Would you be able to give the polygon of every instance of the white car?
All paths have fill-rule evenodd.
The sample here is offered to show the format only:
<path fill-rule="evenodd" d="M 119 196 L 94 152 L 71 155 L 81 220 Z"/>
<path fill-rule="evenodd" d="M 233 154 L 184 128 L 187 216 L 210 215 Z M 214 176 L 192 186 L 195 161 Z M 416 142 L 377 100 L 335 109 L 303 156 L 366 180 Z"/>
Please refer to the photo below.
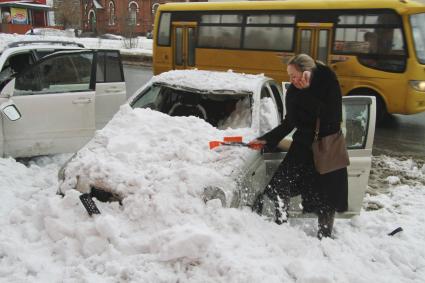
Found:
<path fill-rule="evenodd" d="M 262 152 L 239 147 L 216 152 L 207 148 L 208 139 L 217 138 L 227 135 L 241 134 L 250 139 L 262 134 L 281 123 L 284 112 L 284 97 L 281 87 L 273 80 L 262 75 L 248 75 L 229 72 L 221 72 L 190 70 L 175 70 L 155 76 L 130 99 L 127 106 L 123 106 L 116 116 L 84 147 L 73 156 L 62 168 L 59 173 L 60 184 L 59 193 L 65 195 L 67 191 L 75 189 L 86 195 L 103 200 L 124 200 L 146 194 L 151 195 L 154 190 L 168 190 L 183 187 L 187 190 L 192 186 L 199 186 L 191 193 L 195 193 L 206 202 L 218 199 L 223 207 L 236 207 L 251 206 L 255 197 L 266 185 L 286 154 L 285 146 L 273 152 Z M 371 153 L 374 134 L 375 118 L 375 101 L 372 96 L 343 97 L 343 130 L 345 134 L 351 163 L 348 169 L 349 175 L 349 210 L 338 217 L 350 217 L 359 213 L 367 186 L 371 164 Z M 184 185 L 172 182 L 170 188 L 155 188 L 155 178 L 175 178 L 165 174 L 169 168 L 181 168 L 182 172 L 195 171 L 191 173 L 183 173 Z M 294 200 L 290 211 L 292 215 L 300 215 L 299 201 Z M 168 116 L 196 116 L 188 119 Z M 156 114 L 146 107 L 166 114 Z"/>
<path fill-rule="evenodd" d="M 112 117 L 125 101 L 126 93 L 124 75 L 119 50 L 91 50 L 85 49 L 80 46 L 38 44 L 34 44 L 5 48 L 0 57 L 0 67 L 4 69 L 17 57 L 26 58 L 28 65 L 22 70 L 14 74 L 5 81 L 0 93 L 0 111 L 2 111 L 0 129 L 0 156 L 25 157 L 50 154 L 73 152 L 77 150 L 93 137 L 95 130 L 103 127 Z"/>

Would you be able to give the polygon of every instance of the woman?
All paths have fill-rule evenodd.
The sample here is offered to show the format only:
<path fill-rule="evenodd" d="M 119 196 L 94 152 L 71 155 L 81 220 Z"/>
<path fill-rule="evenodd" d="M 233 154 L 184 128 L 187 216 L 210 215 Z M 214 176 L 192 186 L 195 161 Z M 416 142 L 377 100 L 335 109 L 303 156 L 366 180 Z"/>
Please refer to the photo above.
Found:
<path fill-rule="evenodd" d="M 285 104 L 287 112 L 284 121 L 280 125 L 264 135 L 250 142 L 254 143 L 261 143 L 270 148 L 276 147 L 279 142 L 296 127 L 296 131 L 293 136 L 293 141 L 286 156 L 262 194 L 256 200 L 254 204 L 254 210 L 261 214 L 263 203 L 263 196 L 266 195 L 275 202 L 276 214 L 275 222 L 279 224 L 286 222 L 288 205 L 291 197 L 301 194 L 302 198 L 303 212 L 313 212 L 318 214 L 318 239 L 331 236 L 334 219 L 335 211 L 342 212 L 347 210 L 348 185 L 347 168 L 340 169 L 326 174 L 320 175 L 315 169 L 313 160 L 312 145 L 317 117 L 320 117 L 320 127 L 319 136 L 321 137 L 336 133 L 340 130 L 342 118 L 342 101 L 340 87 L 335 74 L 330 68 L 319 62 L 315 62 L 311 57 L 305 54 L 299 54 L 289 59 L 287 70 L 291 83 L 287 91 Z"/>

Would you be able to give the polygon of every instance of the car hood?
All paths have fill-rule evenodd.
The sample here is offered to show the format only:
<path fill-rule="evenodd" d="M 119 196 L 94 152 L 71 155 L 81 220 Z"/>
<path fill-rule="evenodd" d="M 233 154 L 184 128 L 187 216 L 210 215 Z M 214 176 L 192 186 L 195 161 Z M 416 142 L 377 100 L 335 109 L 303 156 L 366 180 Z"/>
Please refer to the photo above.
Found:
<path fill-rule="evenodd" d="M 205 187 L 214 186 L 222 188 L 226 195 L 232 195 L 237 186 L 236 180 L 253 156 L 260 153 L 247 148 L 239 147 L 222 146 L 213 150 L 209 149 L 209 141 L 216 140 L 222 140 L 224 136 L 242 135 L 245 142 L 255 137 L 254 131 L 248 128 L 238 129 L 218 130 L 203 120 L 195 117 L 174 117 L 149 109 L 133 109 L 125 104 L 109 123 L 102 130 L 98 131 L 93 139 L 77 153 L 64 169 L 64 179 L 60 185 L 60 191 L 65 194 L 67 190 L 76 189 L 81 192 L 88 192 L 91 186 L 110 192 L 122 199 L 132 196 L 141 196 L 152 195 L 159 191 L 172 191 L 200 195 Z"/>

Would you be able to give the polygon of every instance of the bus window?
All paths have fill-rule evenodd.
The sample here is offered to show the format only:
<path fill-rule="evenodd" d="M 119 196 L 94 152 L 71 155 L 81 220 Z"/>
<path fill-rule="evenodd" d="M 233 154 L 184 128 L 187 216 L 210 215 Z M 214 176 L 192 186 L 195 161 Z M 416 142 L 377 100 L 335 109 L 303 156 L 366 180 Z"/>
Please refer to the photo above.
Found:
<path fill-rule="evenodd" d="M 320 61 L 325 63 L 325 65 L 328 61 L 329 40 L 329 30 L 321 30 L 320 29 L 319 34 L 318 50 L 317 59 Z"/>
<path fill-rule="evenodd" d="M 193 27 L 189 27 L 188 30 L 188 66 L 195 66 L 195 28 Z"/>
<path fill-rule="evenodd" d="M 311 54 L 312 35 L 312 31 L 310 30 L 303 30 L 301 31 L 300 46 L 300 53 Z"/>
<path fill-rule="evenodd" d="M 410 22 L 412 27 L 414 43 L 417 57 L 419 61 L 421 64 L 425 64 L 425 23 L 424 25 L 425 19 L 425 13 L 420 13 L 422 14 L 418 14 L 410 16 Z"/>
<path fill-rule="evenodd" d="M 202 15 L 201 18 L 201 23 L 206 24 L 238 24 L 242 23 L 242 15 L 234 14 L 228 14 L 214 15 L 210 15 L 206 14 L 208 15 Z"/>
<path fill-rule="evenodd" d="M 171 13 L 161 13 L 160 23 L 158 33 L 158 45 L 164 45 L 166 46 L 170 45 L 170 38 L 171 18 Z"/>
<path fill-rule="evenodd" d="M 403 72 L 406 67 L 406 49 L 404 45 L 404 40 L 399 17 L 395 14 L 389 13 L 376 14 L 354 15 L 341 15 L 335 32 L 335 39 L 333 49 L 335 54 L 344 54 L 357 55 L 359 62 L 363 65 L 380 70 L 392 72 Z"/>
<path fill-rule="evenodd" d="M 246 20 L 247 24 L 244 33 L 243 48 L 246 49 L 268 50 L 285 51 L 291 51 L 293 47 L 294 29 L 293 25 L 295 21 L 295 15 L 290 15 L 259 14 L 261 15 L 248 15 Z"/>
<path fill-rule="evenodd" d="M 288 51 L 292 50 L 293 46 L 293 39 L 294 27 L 246 27 L 244 37 L 244 48 L 247 49 L 272 50 L 283 51 Z"/>
<path fill-rule="evenodd" d="M 216 26 L 200 26 L 199 29 L 198 43 L 198 47 L 213 48 L 240 48 L 241 27 Z"/>
<path fill-rule="evenodd" d="M 197 46 L 203 48 L 226 48 L 235 49 L 240 48 L 242 28 L 241 24 L 243 19 L 242 15 L 233 14 L 229 14 L 215 15 L 206 14 L 201 16 L 201 20 L 199 26 L 199 32 Z"/>
<path fill-rule="evenodd" d="M 176 40 L 175 47 L 175 64 L 178 65 L 183 65 L 183 28 L 179 27 L 178 26 L 175 30 L 175 42 Z"/>

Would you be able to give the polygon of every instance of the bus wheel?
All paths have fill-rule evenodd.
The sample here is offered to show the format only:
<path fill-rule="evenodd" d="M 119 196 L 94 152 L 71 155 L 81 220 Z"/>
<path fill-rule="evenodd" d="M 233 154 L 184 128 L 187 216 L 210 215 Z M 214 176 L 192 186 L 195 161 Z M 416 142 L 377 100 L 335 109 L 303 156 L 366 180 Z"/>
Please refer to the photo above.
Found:
<path fill-rule="evenodd" d="M 388 112 L 387 111 L 385 103 L 382 98 L 379 95 L 374 97 L 376 97 L 376 125 L 382 125 L 382 124 L 389 116 Z"/>
<path fill-rule="evenodd" d="M 350 92 L 348 95 L 352 96 L 357 95 L 373 96 L 376 97 L 376 125 L 378 126 L 382 124 L 388 117 L 389 115 L 386 107 L 385 102 L 379 94 L 372 90 L 368 89 L 358 89 Z"/>

